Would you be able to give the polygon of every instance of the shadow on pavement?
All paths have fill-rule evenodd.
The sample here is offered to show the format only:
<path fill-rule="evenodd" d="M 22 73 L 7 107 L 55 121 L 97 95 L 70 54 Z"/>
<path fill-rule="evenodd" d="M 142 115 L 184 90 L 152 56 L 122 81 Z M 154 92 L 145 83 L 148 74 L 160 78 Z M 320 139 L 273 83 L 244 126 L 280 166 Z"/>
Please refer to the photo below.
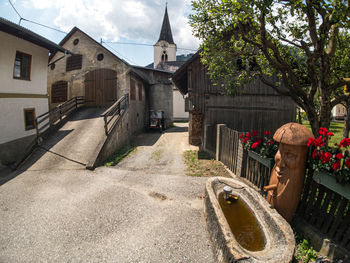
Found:
<path fill-rule="evenodd" d="M 32 152 L 17 168 L 18 171 L 24 171 L 28 169 L 35 163 L 47 152 L 45 149 L 49 150 L 58 143 L 62 140 L 74 130 L 65 130 L 63 131 L 58 131 L 54 132 L 48 136 L 48 137 L 39 148 L 39 146 L 36 146 Z"/>
<path fill-rule="evenodd" d="M 172 127 L 166 130 L 165 129 L 165 133 L 177 133 L 184 132 L 188 132 L 188 127 L 184 127 L 174 126 L 176 127 Z"/>

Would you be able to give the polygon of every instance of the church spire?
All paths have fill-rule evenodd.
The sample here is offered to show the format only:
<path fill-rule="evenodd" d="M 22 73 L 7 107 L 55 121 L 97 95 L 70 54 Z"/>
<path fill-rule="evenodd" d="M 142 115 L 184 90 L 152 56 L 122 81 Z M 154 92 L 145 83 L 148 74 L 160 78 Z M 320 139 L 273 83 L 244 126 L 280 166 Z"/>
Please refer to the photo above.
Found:
<path fill-rule="evenodd" d="M 166 41 L 170 44 L 174 44 L 173 38 L 170 25 L 167 9 L 167 2 L 166 5 L 165 12 L 164 16 L 161 30 L 158 42 L 162 40 Z"/>

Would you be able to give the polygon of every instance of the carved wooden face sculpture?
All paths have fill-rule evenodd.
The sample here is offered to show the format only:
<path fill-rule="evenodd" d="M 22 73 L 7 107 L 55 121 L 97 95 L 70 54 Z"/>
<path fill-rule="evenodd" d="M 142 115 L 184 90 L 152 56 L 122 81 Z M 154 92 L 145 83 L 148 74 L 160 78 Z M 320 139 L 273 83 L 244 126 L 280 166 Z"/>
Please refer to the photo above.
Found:
<path fill-rule="evenodd" d="M 288 180 L 294 177 L 297 169 L 300 162 L 301 157 L 298 150 L 295 146 L 281 143 L 279 147 L 278 151 L 275 156 L 275 163 L 276 167 L 275 168 L 277 177 L 279 182 L 284 184 Z"/>
<path fill-rule="evenodd" d="M 267 201 L 289 222 L 291 221 L 298 204 L 304 180 L 307 151 L 306 145 L 308 138 L 312 136 L 311 132 L 307 130 L 307 128 L 299 124 L 293 123 L 289 123 L 277 130 L 274 136 L 275 141 L 280 142 L 278 151 L 275 156 L 275 165 L 272 170 L 269 185 L 264 188 L 267 192 Z"/>

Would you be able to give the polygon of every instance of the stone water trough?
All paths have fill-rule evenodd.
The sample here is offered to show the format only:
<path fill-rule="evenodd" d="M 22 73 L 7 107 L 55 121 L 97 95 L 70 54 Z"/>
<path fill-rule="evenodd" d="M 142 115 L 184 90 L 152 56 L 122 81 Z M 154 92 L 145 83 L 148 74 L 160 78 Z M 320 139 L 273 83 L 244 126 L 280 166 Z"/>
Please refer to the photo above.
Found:
<path fill-rule="evenodd" d="M 204 208 L 207 226 L 209 232 L 214 246 L 217 262 L 223 262 L 227 263 L 236 262 L 274 262 L 278 263 L 291 262 L 293 257 L 295 245 L 295 241 L 293 232 L 289 224 L 280 216 L 276 210 L 270 207 L 270 205 L 260 194 L 250 187 L 236 179 L 231 179 L 220 177 L 215 177 L 208 180 L 206 184 L 206 196 Z M 262 238 L 262 248 L 258 250 L 252 251 L 245 248 L 238 242 L 238 238 L 234 235 L 219 203 L 219 196 L 222 196 L 225 185 L 231 187 L 233 195 L 242 201 L 241 204 L 247 208 L 252 218 L 255 218 Z"/>

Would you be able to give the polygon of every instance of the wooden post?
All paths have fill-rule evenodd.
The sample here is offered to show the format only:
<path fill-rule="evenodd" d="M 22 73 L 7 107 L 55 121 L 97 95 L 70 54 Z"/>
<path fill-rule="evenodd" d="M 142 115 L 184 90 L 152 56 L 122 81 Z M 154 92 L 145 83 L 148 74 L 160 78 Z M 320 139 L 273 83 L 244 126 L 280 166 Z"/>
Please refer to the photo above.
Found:
<path fill-rule="evenodd" d="M 219 161 L 220 161 L 221 156 L 220 154 L 221 149 L 222 151 L 221 146 L 220 144 L 222 139 L 221 136 L 221 127 L 226 127 L 226 124 L 218 124 L 216 129 L 217 130 L 216 137 L 216 160 Z"/>
<path fill-rule="evenodd" d="M 37 118 L 34 118 L 34 124 L 36 131 L 37 143 L 39 143 L 39 131 Z"/>
<path fill-rule="evenodd" d="M 105 133 L 107 137 L 108 135 L 108 128 L 107 119 L 107 115 L 105 115 L 104 118 L 104 123 Z"/>
<path fill-rule="evenodd" d="M 59 110 L 59 116 L 61 122 L 62 120 L 62 109 L 61 111 L 62 107 L 61 104 L 58 106 Z"/>

